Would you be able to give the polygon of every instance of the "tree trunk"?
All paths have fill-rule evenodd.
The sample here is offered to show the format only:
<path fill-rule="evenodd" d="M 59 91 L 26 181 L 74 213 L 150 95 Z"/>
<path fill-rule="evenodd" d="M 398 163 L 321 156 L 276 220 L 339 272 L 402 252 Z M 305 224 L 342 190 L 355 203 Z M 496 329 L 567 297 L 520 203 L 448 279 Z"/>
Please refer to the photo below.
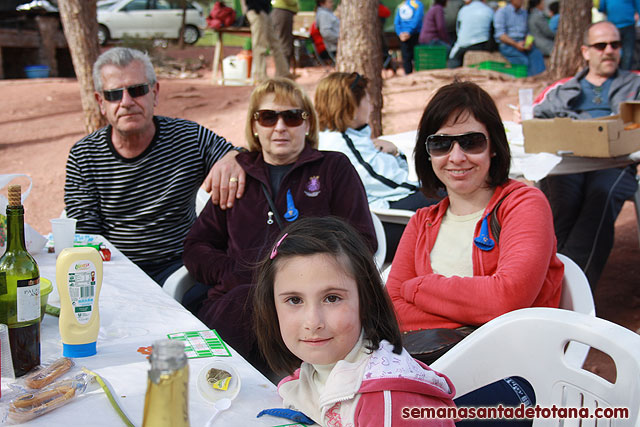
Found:
<path fill-rule="evenodd" d="M 591 14 L 592 0 L 563 0 L 558 30 L 556 35 L 554 47 L 550 59 L 550 64 L 548 76 L 555 80 L 575 75 L 584 64 L 580 48 L 583 43 L 583 34 L 591 22 Z"/>
<path fill-rule="evenodd" d="M 382 103 L 382 53 L 381 40 L 382 34 L 381 23 L 378 17 L 378 0 L 342 0 L 340 6 L 340 35 L 338 45 L 337 70 L 344 72 L 358 72 L 369 79 L 368 90 L 372 105 L 372 110 L 369 122 L 374 137 L 379 136 L 382 131 L 381 117 Z"/>
<path fill-rule="evenodd" d="M 94 90 L 92 76 L 92 67 L 99 54 L 99 48 L 97 34 L 97 23 L 96 0 L 59 0 L 59 7 L 65 35 L 69 47 L 76 76 L 80 85 L 82 107 L 85 114 L 85 132 L 90 133 L 107 124 L 100 112 L 99 107 L 94 97 Z"/>
<path fill-rule="evenodd" d="M 179 46 L 180 50 L 185 48 L 184 35 L 186 19 L 187 7 L 187 0 L 182 0 L 182 17 L 180 30 L 179 35 Z"/>

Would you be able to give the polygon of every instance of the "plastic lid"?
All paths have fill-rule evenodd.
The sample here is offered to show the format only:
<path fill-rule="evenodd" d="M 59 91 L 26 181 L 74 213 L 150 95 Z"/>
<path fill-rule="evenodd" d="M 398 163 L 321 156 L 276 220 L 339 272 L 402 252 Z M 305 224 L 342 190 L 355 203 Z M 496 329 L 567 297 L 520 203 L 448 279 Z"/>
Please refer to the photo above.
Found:
<path fill-rule="evenodd" d="M 63 343 L 63 356 L 73 358 L 93 356 L 97 353 L 96 344 L 95 341 L 90 343 L 84 344 L 67 344 Z"/>

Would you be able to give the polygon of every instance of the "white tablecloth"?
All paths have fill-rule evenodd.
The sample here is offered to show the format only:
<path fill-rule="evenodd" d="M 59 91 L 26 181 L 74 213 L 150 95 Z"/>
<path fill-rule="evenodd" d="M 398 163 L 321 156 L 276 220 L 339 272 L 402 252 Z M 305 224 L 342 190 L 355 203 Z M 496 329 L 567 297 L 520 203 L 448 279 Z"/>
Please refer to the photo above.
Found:
<path fill-rule="evenodd" d="M 532 154 L 524 152 L 524 140 L 521 124 L 506 121 L 504 124 L 511 151 L 512 159 L 510 174 L 512 178 L 524 178 L 531 181 L 538 181 L 549 175 L 556 175 L 582 172 L 624 166 L 640 161 L 640 151 L 624 156 L 613 158 L 593 158 L 570 156 L 561 156 L 550 153 L 542 153 Z M 417 181 L 412 153 L 415 145 L 417 130 L 382 136 L 380 138 L 393 142 L 407 155 L 410 170 L 409 179 Z"/>
<path fill-rule="evenodd" d="M 113 246 L 109 244 L 113 260 L 103 263 L 104 275 L 100 301 L 101 326 L 97 346 L 97 356 L 74 359 L 77 365 L 86 367 L 99 374 L 111 384 L 121 405 L 134 424 L 141 426 L 149 363 L 145 356 L 137 351 L 139 347 L 150 346 L 155 340 L 165 338 L 168 333 L 203 330 L 207 329 L 205 325 L 164 292 L 157 284 Z M 196 386 L 196 377 L 202 367 L 216 358 L 234 366 L 240 375 L 242 385 L 239 393 L 228 410 L 220 413 L 216 418 L 214 425 L 226 426 L 275 425 L 286 424 L 285 419 L 268 416 L 256 418 L 258 411 L 267 408 L 282 407 L 282 400 L 277 394 L 275 386 L 233 350 L 229 347 L 233 357 L 190 359 L 189 411 L 191 426 L 204 426 L 211 414 L 212 406 L 199 395 Z M 98 389 L 48 414 L 29 422 L 29 426 L 118 426 L 123 424 L 109 403 L 105 394 Z M 41 332 L 42 361 L 52 360 L 63 355 L 57 318 L 45 314 Z M 54 289 L 48 303 L 59 306 L 59 298 L 55 284 L 55 255 L 43 252 L 35 256 L 43 277 L 50 279 L 54 284 Z M 2 389 L 3 403 L 8 392 L 7 380 L 3 378 Z"/>

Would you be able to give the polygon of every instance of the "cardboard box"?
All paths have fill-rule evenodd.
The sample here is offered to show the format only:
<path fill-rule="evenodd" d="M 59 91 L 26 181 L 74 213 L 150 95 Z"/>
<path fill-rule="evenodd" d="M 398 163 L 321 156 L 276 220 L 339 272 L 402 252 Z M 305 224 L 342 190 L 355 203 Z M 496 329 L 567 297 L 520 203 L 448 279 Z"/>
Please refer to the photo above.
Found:
<path fill-rule="evenodd" d="M 541 119 L 527 120 L 523 122 L 524 145 L 526 153 L 550 152 L 555 154 L 572 155 L 586 157 L 613 157 L 625 155 L 640 150 L 640 101 L 631 101 L 620 104 L 620 115 L 610 116 L 587 120 L 575 120 L 567 118 Z"/>

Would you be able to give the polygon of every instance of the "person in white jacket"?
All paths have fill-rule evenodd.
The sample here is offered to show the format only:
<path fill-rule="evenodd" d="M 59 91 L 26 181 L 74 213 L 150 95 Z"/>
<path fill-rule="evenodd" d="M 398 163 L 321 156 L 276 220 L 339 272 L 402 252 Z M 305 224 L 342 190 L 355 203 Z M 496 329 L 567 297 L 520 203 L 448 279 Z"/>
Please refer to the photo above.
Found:
<path fill-rule="evenodd" d="M 434 204 L 439 200 L 426 198 L 419 190 L 419 183 L 408 179 L 409 171 L 406 157 L 392 142 L 371 138 L 371 129 L 368 124 L 371 108 L 370 98 L 366 90 L 368 83 L 367 78 L 357 73 L 335 72 L 322 79 L 317 86 L 314 101 L 321 131 L 319 135 L 319 150 L 344 152 L 358 173 L 363 183 L 371 209 L 397 209 L 414 210 Z M 404 228 L 400 224 L 383 223 L 387 242 L 387 261 L 391 261 Z"/>

